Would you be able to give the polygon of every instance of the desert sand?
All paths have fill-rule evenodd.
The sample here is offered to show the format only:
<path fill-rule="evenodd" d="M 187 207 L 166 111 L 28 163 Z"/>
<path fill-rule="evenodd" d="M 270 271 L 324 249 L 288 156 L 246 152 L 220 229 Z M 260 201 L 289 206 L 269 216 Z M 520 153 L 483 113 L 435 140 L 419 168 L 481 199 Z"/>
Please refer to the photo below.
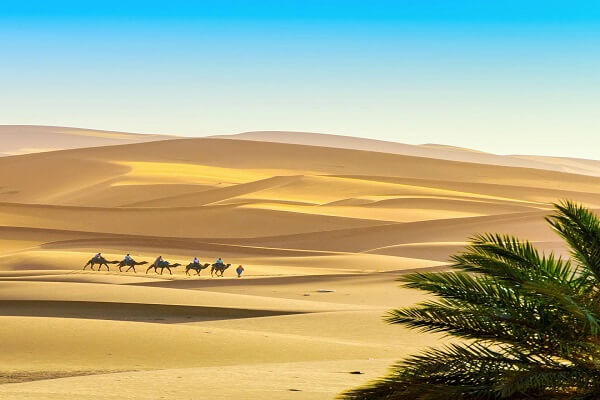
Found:
<path fill-rule="evenodd" d="M 333 399 L 339 393 L 382 375 L 395 360 L 446 339 L 384 324 L 381 317 L 392 307 L 407 306 L 424 298 L 420 292 L 399 288 L 395 279 L 408 272 L 446 269 L 449 255 L 462 249 L 470 236 L 479 232 L 495 231 L 515 234 L 533 241 L 542 249 L 563 254 L 560 242 L 543 221 L 553 202 L 566 197 L 600 209 L 600 178 L 593 176 L 593 161 L 514 157 L 534 169 L 471 158 L 481 153 L 428 146 L 426 156 L 358 147 L 356 141 L 303 145 L 265 137 L 144 140 L 135 143 L 74 146 L 80 148 L 0 157 L 0 341 L 0 399 Z M 81 270 L 89 258 L 100 250 L 108 260 L 120 260 L 128 252 L 138 261 L 152 261 L 157 256 L 186 265 L 195 255 L 203 262 L 213 262 L 219 256 L 232 265 L 223 278 L 211 278 L 209 270 L 188 277 L 181 266 L 172 275 L 147 273 L 144 264 L 132 272 Z M 447 159 L 434 152 L 460 153 L 460 159 Z M 232 269 L 243 263 L 245 275 L 239 280 Z M 0 152 L 10 154 L 14 149 L 1 142 Z M 562 171 L 567 162 L 571 172 Z"/>

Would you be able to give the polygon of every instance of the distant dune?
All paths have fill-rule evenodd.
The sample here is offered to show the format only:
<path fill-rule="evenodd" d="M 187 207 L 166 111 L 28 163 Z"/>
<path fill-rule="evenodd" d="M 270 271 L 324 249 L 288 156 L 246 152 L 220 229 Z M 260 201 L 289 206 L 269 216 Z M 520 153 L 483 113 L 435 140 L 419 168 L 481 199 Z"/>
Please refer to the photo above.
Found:
<path fill-rule="evenodd" d="M 517 156 L 492 154 L 470 149 L 440 144 L 434 144 L 412 145 L 394 142 L 337 135 L 303 132 L 281 131 L 257 131 L 230 135 L 220 135 L 211 137 L 220 138 L 298 144 L 370 151 L 466 162 L 517 167 L 542 169 L 583 174 L 595 176 L 600 176 L 600 162 L 591 162 L 587 160 L 570 159 L 538 156 Z"/>
<path fill-rule="evenodd" d="M 596 176 L 600 176 L 600 161 L 571 158 L 524 155 L 498 155 L 471 149 L 441 144 L 432 144 L 412 145 L 394 142 L 338 135 L 304 132 L 282 131 L 256 131 L 236 134 L 209 136 L 213 138 L 282 143 L 360 150 L 473 163 L 540 169 Z M 179 137 L 171 135 L 140 134 L 79 128 L 24 125 L 0 125 L 0 157 L 4 156 L 61 150 L 139 143 L 175 139 Z"/>
<path fill-rule="evenodd" d="M 398 287 L 396 279 L 406 272 L 447 270 L 449 255 L 463 249 L 469 237 L 478 232 L 496 231 L 530 239 L 541 249 L 565 255 L 558 237 L 543 223 L 552 203 L 566 197 L 600 210 L 600 177 L 592 176 L 599 163 L 589 160 L 495 155 L 441 145 L 414 146 L 345 137 L 297 133 L 249 133 L 231 137 L 189 139 L 50 127 L 0 127 L 0 153 L 32 152 L 0 158 L 0 338 L 4 347 L 0 359 L 0 399 L 58 399 L 109 400 L 173 398 L 317 400 L 332 400 L 341 391 L 380 376 L 396 359 L 446 339 L 384 324 L 381 317 L 391 307 L 406 306 L 423 299 L 422 293 Z M 99 250 L 110 261 L 120 261 L 128 252 L 138 261 L 152 262 L 158 255 L 181 265 L 158 275 L 145 264 L 125 273 L 113 263 L 99 271 L 82 267 Z M 211 277 L 210 268 L 186 276 L 184 267 L 195 257 L 208 264 L 220 257 L 232 265 L 221 278 Z M 244 277 L 236 278 L 234 268 L 244 265 Z"/>
<path fill-rule="evenodd" d="M 89 129 L 45 126 L 15 125 L 0 125 L 0 156 L 14 155 L 57 150 L 125 144 L 168 139 L 173 137 L 164 135 L 137 134 Z"/>

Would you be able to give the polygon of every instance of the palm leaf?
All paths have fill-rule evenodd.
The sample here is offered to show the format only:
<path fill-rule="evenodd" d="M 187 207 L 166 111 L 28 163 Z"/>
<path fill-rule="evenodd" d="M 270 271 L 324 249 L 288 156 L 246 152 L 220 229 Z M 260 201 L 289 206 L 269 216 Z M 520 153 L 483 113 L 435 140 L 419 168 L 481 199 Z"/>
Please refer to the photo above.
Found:
<path fill-rule="evenodd" d="M 344 393 L 341 398 L 352 400 L 442 400 L 450 399 L 473 400 L 497 400 L 554 399 L 591 400 L 600 398 L 600 221 L 591 211 L 571 202 L 555 204 L 556 212 L 547 219 L 551 226 L 567 243 L 571 250 L 571 261 L 540 253 L 532 243 L 508 235 L 488 234 L 474 236 L 465 251 L 452 257 L 454 264 L 451 272 L 410 274 L 400 279 L 406 287 L 429 292 L 434 298 L 414 306 L 390 311 L 386 316 L 386 321 L 422 331 L 443 333 L 462 341 L 445 347 L 428 349 L 395 365 L 388 376 L 365 387 Z"/>

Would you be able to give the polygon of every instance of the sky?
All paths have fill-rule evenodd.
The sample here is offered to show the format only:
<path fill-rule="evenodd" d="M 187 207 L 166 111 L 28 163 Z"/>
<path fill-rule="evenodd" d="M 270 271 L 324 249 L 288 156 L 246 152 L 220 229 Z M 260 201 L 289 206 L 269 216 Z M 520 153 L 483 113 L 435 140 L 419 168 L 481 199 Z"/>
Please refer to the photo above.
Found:
<path fill-rule="evenodd" d="M 600 1 L 475 0 L 263 1 L 237 0 L 171 1 L 1 1 L 0 6 L 0 124 L 24 124 L 70 126 L 133 132 L 199 136 L 259 130 L 308 131 L 365 137 L 413 144 L 438 143 L 472 148 L 502 154 L 542 154 L 600 159 Z"/>

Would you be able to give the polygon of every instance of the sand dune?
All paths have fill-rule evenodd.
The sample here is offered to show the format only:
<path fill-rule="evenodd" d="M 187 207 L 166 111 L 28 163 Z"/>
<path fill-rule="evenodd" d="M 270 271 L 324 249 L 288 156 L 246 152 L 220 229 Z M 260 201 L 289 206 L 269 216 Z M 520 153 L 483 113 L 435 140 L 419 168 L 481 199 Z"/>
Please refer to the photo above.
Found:
<path fill-rule="evenodd" d="M 230 366 L 206 367 L 113 373 L 107 374 L 100 371 L 86 371 L 90 376 L 55 379 L 51 381 L 32 382 L 0 386 L 0 392 L 4 398 L 16 400 L 36 398 L 49 400 L 60 399 L 76 395 L 78 399 L 92 400 L 103 399 L 129 399 L 133 398 L 160 399 L 166 396 L 185 399 L 208 398 L 220 400 L 227 400 L 240 397 L 240 387 L 243 387 L 243 399 L 260 400 L 267 396 L 272 399 L 281 400 L 307 400 L 332 399 L 345 388 L 358 386 L 383 374 L 393 359 L 363 360 L 354 360 L 276 363 Z M 109 394 L 104 388 L 109 386 L 114 389 Z M 361 374 L 351 374 L 352 371 L 367 371 Z M 277 378 L 273 378 L 276 370 Z"/>
<path fill-rule="evenodd" d="M 566 197 L 600 209 L 600 182 L 593 161 L 499 156 L 439 145 L 411 146 L 315 135 L 246 134 L 236 138 L 185 139 L 135 136 L 111 132 L 30 128 L 32 144 L 0 142 L 0 152 L 10 153 L 47 146 L 48 138 L 59 135 L 66 150 L 0 157 L 0 339 L 5 347 L 0 358 L 0 397 L 8 399 L 108 399 L 157 398 L 333 399 L 338 392 L 382 374 L 391 362 L 424 346 L 438 343 L 444 339 L 385 325 L 380 318 L 385 311 L 423 299 L 421 293 L 399 288 L 396 279 L 407 272 L 448 269 L 448 255 L 460 251 L 473 233 L 491 231 L 511 233 L 532 240 L 545 251 L 563 252 L 560 241 L 542 221 L 554 202 Z M 113 262 L 130 253 L 138 261 L 152 262 L 159 254 L 172 263 L 188 264 L 196 255 L 205 263 L 220 257 L 232 265 L 223 278 L 211 277 L 209 270 L 188 277 L 181 266 L 159 276 L 142 264 L 136 272 L 122 272 L 113 264 L 99 272 L 81 268 L 98 251 Z M 247 270 L 239 280 L 232 269 L 241 263 Z"/>
<path fill-rule="evenodd" d="M 319 133 L 284 131 L 254 131 L 228 135 L 217 135 L 212 137 L 217 138 L 308 145 L 379 152 L 447 160 L 515 167 L 532 168 L 574 173 L 595 176 L 600 176 L 600 164 L 591 160 L 572 159 L 555 157 L 499 155 L 484 152 L 471 149 L 440 144 L 432 144 L 414 145 L 371 139 Z"/>
<path fill-rule="evenodd" d="M 228 205 L 197 208 L 121 208 L 113 209 L 63 206 L 29 205 L 10 203 L 2 203 L 0 207 L 0 217 L 6 224 L 24 227 L 53 228 L 83 231 L 90 228 L 98 232 L 131 234 L 152 236 L 183 237 L 218 237 L 229 236 L 235 232 L 235 236 L 242 237 L 264 236 L 271 233 L 284 234 L 295 232 L 310 232 L 332 230 L 344 227 L 352 227 L 382 225 L 384 221 L 361 220 L 357 218 L 335 217 L 316 215 L 306 215 L 293 212 L 247 208 Z"/>
<path fill-rule="evenodd" d="M 526 160 L 539 161 L 545 164 L 553 164 L 560 168 L 565 172 L 570 172 L 596 176 L 600 175 L 600 162 L 596 160 L 582 159 L 563 157 L 520 155 L 514 155 L 513 158 L 518 158 Z"/>
<path fill-rule="evenodd" d="M 21 125 L 0 125 L 0 141 L 2 145 L 0 156 L 4 156 L 60 150 L 65 149 L 82 148 L 141 142 L 167 139 L 172 137 L 164 135 L 149 135 L 87 129 L 64 127 Z"/>
<path fill-rule="evenodd" d="M 389 246 L 403 244 L 453 242 L 464 242 L 475 233 L 489 232 L 493 226 L 494 231 L 514 234 L 518 236 L 538 241 L 547 241 L 557 238 L 547 227 L 543 219 L 547 212 L 540 212 L 520 213 L 492 216 L 461 218 L 455 218 L 440 220 L 388 224 L 383 226 L 351 229 L 284 236 L 277 236 L 249 239 L 229 239 L 227 243 L 234 243 L 248 246 L 257 244 L 275 248 L 284 245 L 288 248 L 301 249 L 322 250 L 327 247 L 330 251 L 345 252 L 366 252 Z"/>

